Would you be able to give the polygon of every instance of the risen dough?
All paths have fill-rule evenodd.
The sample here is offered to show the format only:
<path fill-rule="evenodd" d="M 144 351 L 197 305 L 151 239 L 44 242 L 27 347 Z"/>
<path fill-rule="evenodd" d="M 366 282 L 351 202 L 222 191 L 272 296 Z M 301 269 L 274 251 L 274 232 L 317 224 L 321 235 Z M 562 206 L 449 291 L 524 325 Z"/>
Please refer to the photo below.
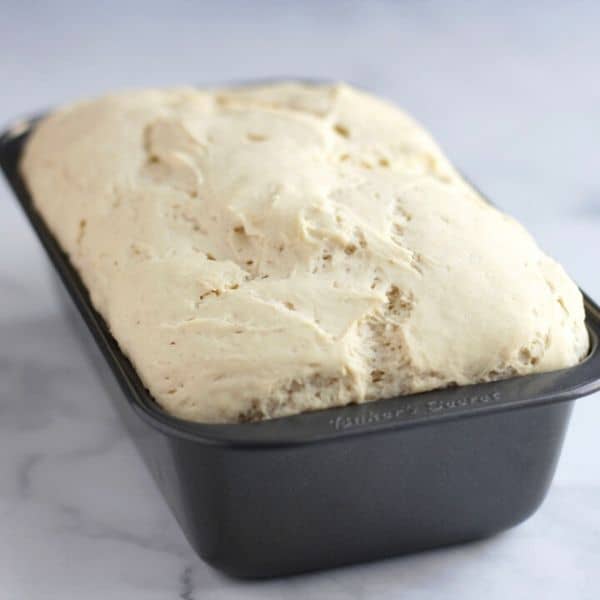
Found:
<path fill-rule="evenodd" d="M 588 347 L 581 294 L 559 265 L 542 253 L 521 225 L 487 204 L 455 171 L 426 132 L 400 110 L 383 101 L 344 85 L 283 84 L 207 91 L 183 89 L 123 93 L 73 105 L 51 115 L 37 127 L 26 149 L 22 168 L 37 207 L 84 280 L 93 301 L 157 402 L 175 416 L 205 422 L 224 422 L 273 417 L 339 405 L 567 367 L 580 361 Z"/>

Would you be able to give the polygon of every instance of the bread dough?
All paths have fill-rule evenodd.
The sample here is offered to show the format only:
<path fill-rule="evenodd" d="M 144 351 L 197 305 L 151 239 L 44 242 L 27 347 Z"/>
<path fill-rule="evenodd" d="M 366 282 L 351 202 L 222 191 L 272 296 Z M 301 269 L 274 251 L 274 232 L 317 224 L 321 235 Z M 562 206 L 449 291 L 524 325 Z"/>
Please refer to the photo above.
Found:
<path fill-rule="evenodd" d="M 588 351 L 582 295 L 560 266 L 542 253 L 528 233 L 515 221 L 486 203 L 455 171 L 428 133 L 395 106 L 346 85 L 311 85 L 290 83 L 217 90 L 176 89 L 127 92 L 82 102 L 55 112 L 38 125 L 26 146 L 22 169 L 36 206 L 83 278 L 94 303 L 157 402 L 172 415 L 201 422 L 233 422 L 273 417 L 434 389 L 558 369 L 576 364 Z"/>

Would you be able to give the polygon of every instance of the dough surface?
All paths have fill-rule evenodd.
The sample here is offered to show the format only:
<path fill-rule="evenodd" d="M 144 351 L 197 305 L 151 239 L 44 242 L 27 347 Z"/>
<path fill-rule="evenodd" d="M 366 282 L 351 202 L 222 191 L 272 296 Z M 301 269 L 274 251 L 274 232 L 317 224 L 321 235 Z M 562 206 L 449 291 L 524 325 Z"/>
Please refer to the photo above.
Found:
<path fill-rule="evenodd" d="M 149 90 L 116 94 L 62 108 L 39 124 L 27 145 L 21 168 L 37 208 L 83 278 L 94 303 L 157 402 L 172 415 L 203 422 L 235 422 L 282 416 L 306 411 L 568 367 L 579 362 L 589 349 L 581 293 L 560 266 L 544 254 L 520 224 L 486 203 L 456 172 L 426 131 L 395 106 L 345 85 L 310 85 L 291 83 L 199 91 L 194 89 Z"/>

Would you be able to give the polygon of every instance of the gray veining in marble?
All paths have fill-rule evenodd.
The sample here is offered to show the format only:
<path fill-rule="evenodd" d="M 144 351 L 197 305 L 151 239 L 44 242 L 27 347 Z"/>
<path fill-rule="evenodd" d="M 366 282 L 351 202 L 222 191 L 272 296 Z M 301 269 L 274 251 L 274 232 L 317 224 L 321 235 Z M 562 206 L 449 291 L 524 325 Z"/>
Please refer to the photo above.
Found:
<path fill-rule="evenodd" d="M 0 10 L 0 120 L 5 121 L 43 107 L 115 87 L 227 80 L 286 74 L 350 80 L 398 101 L 432 129 L 453 158 L 496 203 L 522 220 L 592 296 L 600 299 L 600 179 L 600 35 L 600 8 L 594 2 L 352 2 L 86 3 L 8 3 Z M 596 599 L 600 596 L 600 441 L 600 396 L 588 397 L 577 404 L 556 478 L 543 508 L 522 526 L 489 540 L 465 546 L 332 571 L 267 582 L 238 582 L 220 575 L 194 556 L 155 488 L 61 314 L 43 253 L 2 182 L 0 195 L 0 600 L 109 599 L 182 599 L 187 600 L 305 598 L 351 600 L 379 598 Z"/>

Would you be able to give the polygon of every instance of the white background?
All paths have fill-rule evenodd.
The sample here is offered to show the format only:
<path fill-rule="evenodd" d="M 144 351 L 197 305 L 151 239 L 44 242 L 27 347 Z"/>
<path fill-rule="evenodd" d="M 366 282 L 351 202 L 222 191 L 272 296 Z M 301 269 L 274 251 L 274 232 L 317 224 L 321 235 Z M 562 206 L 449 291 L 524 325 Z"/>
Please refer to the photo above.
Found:
<path fill-rule="evenodd" d="M 0 122 L 83 96 L 121 87 L 213 82 L 285 75 L 349 80 L 390 98 L 409 110 L 433 132 L 455 163 L 499 206 L 519 218 L 592 296 L 600 300 L 600 179 L 600 8 L 594 2 L 209 2 L 146 2 L 0 2 Z M 571 598 L 596 600 L 600 595 L 600 396 L 578 401 L 554 484 L 542 509 L 525 524 L 496 538 L 462 547 L 277 581 L 248 583 L 229 580 L 195 558 L 145 470 L 60 314 L 43 253 L 2 181 L 0 185 L 0 600 L 76 598 L 97 599 L 356 598 Z"/>

